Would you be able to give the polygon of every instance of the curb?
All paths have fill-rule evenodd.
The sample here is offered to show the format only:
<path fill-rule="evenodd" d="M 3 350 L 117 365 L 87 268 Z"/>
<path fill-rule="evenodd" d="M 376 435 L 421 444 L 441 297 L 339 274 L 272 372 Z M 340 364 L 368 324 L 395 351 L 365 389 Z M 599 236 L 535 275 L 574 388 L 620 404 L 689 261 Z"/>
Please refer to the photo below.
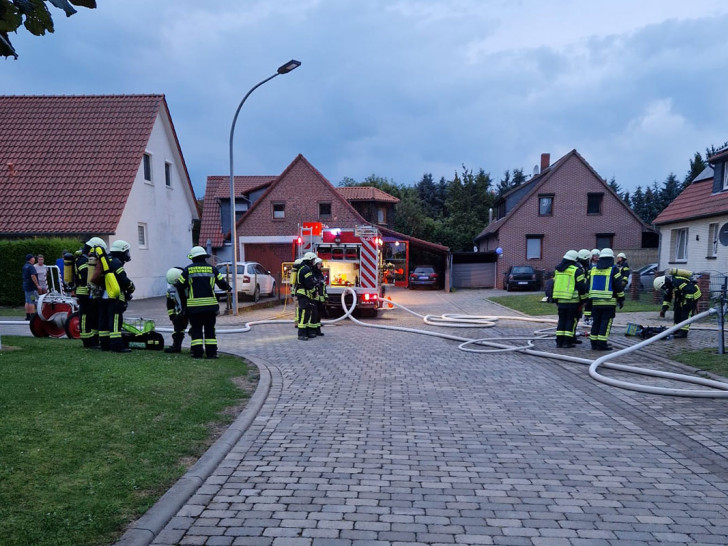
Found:
<path fill-rule="evenodd" d="M 118 542 L 117 546 L 148 546 L 219 465 L 251 425 L 265 403 L 271 388 L 271 374 L 267 365 L 245 358 L 258 368 L 260 377 L 258 385 L 253 395 L 243 411 L 223 434 L 201 457 L 144 515 L 131 525 Z"/>

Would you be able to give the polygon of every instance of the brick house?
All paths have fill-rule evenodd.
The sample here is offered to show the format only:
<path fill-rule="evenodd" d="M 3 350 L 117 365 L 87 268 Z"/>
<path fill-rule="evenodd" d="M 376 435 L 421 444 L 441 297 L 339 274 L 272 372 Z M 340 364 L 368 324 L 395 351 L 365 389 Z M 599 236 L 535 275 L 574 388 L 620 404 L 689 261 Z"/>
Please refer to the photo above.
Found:
<path fill-rule="evenodd" d="M 388 227 L 394 218 L 394 207 L 399 200 L 375 188 L 367 187 L 336 188 L 300 153 L 279 176 L 234 176 L 236 203 L 238 250 L 239 261 L 258 261 L 280 281 L 282 263 L 292 260 L 295 239 L 303 222 L 321 222 L 327 225 L 348 229 L 368 223 L 379 227 L 386 245 L 400 243 L 401 248 L 413 248 L 439 256 L 443 273 L 446 269 L 449 248 L 395 232 Z M 232 255 L 230 244 L 230 194 L 229 177 L 209 176 L 204 200 L 200 234 L 200 245 L 207 246 L 218 262 L 230 260 Z M 406 282 L 409 253 L 402 259 L 403 277 Z"/>
<path fill-rule="evenodd" d="M 124 266 L 136 286 L 135 298 L 164 295 L 166 288 L 165 274 L 170 265 L 185 257 L 191 248 L 193 224 L 200 217 L 193 189 L 164 95 L 111 95 L 107 96 L 0 96 L 0 238 L 75 237 L 81 242 L 98 235 L 108 243 L 121 238 L 131 245 L 132 261 Z"/>
<path fill-rule="evenodd" d="M 631 251 L 638 252 L 651 245 L 656 246 L 656 238 L 653 232 L 619 197 L 575 149 L 550 165 L 550 154 L 542 154 L 540 171 L 524 183 L 502 196 L 496 203 L 493 220 L 474 240 L 479 252 L 492 252 L 500 248 L 502 253 L 496 262 L 496 286 L 503 287 L 503 274 L 510 266 L 528 264 L 539 270 L 552 270 L 561 260 L 565 252 L 570 249 L 611 247 L 615 252 L 624 251 L 630 259 Z"/>

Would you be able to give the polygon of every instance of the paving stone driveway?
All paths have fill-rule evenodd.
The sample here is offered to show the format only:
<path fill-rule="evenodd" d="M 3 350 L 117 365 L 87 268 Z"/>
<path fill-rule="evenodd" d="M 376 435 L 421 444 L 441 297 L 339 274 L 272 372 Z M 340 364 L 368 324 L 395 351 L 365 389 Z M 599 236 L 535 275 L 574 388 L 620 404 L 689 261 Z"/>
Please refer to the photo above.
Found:
<path fill-rule="evenodd" d="M 728 445 L 728 412 L 725 400 L 660 397 L 615 389 L 590 380 L 585 366 L 517 353 L 474 354 L 458 350 L 456 342 L 421 335 L 359 327 L 349 321 L 324 328 L 326 337 L 299 343 L 291 325 L 256 326 L 246 334 L 219 335 L 221 350 L 244 356 L 271 373 L 271 390 L 255 420 L 219 466 L 154 540 L 154 544 L 356 545 L 383 544 L 513 544 L 536 545 L 683 544 L 728 544 Z M 503 310 L 472 293 L 400 292 L 394 299 L 426 313 L 503 314 Z M 426 325 L 398 309 L 375 323 L 435 330 L 472 338 L 532 331 L 540 325 L 500 324 L 496 329 L 456 331 Z M 267 309 L 241 318 L 252 321 L 273 314 Z M 587 357 L 591 352 L 580 348 L 574 354 Z"/>

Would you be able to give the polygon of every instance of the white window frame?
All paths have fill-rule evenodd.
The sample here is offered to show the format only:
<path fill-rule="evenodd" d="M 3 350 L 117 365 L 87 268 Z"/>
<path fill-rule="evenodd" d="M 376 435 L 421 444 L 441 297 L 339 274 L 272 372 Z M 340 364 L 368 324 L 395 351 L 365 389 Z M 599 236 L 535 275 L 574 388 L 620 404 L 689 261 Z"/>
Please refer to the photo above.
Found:
<path fill-rule="evenodd" d="M 710 223 L 709 226 L 709 233 L 708 250 L 707 257 L 712 258 L 717 257 L 719 240 L 719 223 Z"/>
<path fill-rule="evenodd" d="M 153 169 L 152 154 L 148 152 L 143 153 L 142 168 L 142 173 L 144 181 L 149 184 L 153 184 Z M 146 167 L 148 162 L 148 168 Z M 147 170 L 148 172 L 148 178 L 147 175 Z"/>
<path fill-rule="evenodd" d="M 539 236 L 526 236 L 526 260 L 535 259 L 542 259 L 542 254 L 543 238 Z M 536 249 L 534 245 L 538 245 Z"/>
<path fill-rule="evenodd" d="M 285 219 L 285 203 L 281 202 L 272 203 L 272 214 L 274 220 L 280 220 Z M 280 210 L 276 210 L 276 207 L 280 207 Z"/>
<path fill-rule="evenodd" d="M 678 262 L 687 262 L 688 256 L 687 242 L 688 240 L 688 228 L 681 228 L 672 230 L 672 251 L 673 255 L 671 261 Z"/>
<path fill-rule="evenodd" d="M 147 223 L 138 223 L 138 228 L 137 233 L 138 241 L 137 239 L 139 249 L 148 249 L 148 238 Z"/>
<path fill-rule="evenodd" d="M 377 223 L 380 224 L 386 224 L 387 220 L 386 208 L 382 206 L 381 206 L 377 208 Z"/>
<path fill-rule="evenodd" d="M 171 188 L 172 186 L 172 163 L 167 161 L 165 163 L 165 184 L 167 188 Z"/>
<path fill-rule="evenodd" d="M 723 164 L 723 187 L 722 185 L 723 190 L 728 190 L 728 162 L 724 163 Z"/>

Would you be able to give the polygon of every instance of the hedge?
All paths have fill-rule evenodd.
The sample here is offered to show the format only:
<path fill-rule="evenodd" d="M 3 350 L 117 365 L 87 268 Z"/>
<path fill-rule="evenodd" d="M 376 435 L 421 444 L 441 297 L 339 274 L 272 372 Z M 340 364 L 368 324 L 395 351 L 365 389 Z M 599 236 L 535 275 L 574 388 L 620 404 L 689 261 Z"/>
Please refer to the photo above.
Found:
<path fill-rule="evenodd" d="M 35 255 L 40 254 L 44 256 L 46 266 L 56 265 L 57 258 L 62 257 L 64 251 L 76 252 L 84 242 L 75 238 L 32 238 L 30 239 L 0 240 L 0 305 L 17 307 L 24 305 L 24 294 L 22 288 L 22 268 L 25 263 L 25 257 L 28 253 Z"/>

